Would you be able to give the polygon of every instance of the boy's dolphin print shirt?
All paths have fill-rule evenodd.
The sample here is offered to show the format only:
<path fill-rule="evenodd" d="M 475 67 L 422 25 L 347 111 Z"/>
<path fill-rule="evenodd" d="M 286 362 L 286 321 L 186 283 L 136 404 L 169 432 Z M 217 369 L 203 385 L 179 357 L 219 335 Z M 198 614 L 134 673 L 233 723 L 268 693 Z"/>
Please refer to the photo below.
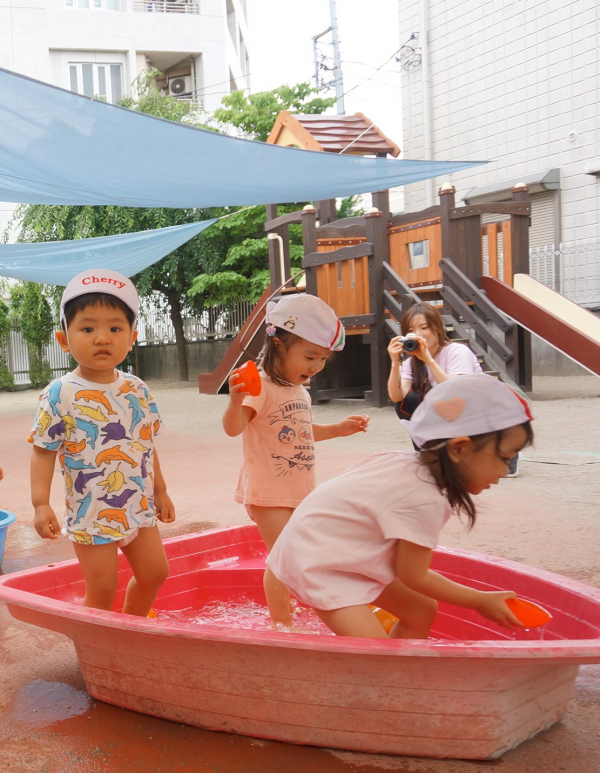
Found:
<path fill-rule="evenodd" d="M 66 514 L 63 530 L 71 540 L 86 544 L 104 544 L 122 539 L 140 527 L 155 525 L 155 514 L 153 500 L 153 442 L 162 422 L 157 407 L 146 385 L 137 377 L 117 371 L 117 380 L 110 384 L 92 383 L 70 373 L 52 382 L 41 394 L 34 426 L 28 440 L 36 446 L 57 452 L 66 488 Z"/>
<path fill-rule="evenodd" d="M 296 507 L 315 486 L 315 457 L 310 394 L 303 386 L 280 386 L 273 383 L 270 378 L 263 375 L 261 379 L 261 395 L 244 397 L 243 405 L 252 408 L 257 412 L 242 433 L 243 459 L 234 500 L 246 505 Z"/>

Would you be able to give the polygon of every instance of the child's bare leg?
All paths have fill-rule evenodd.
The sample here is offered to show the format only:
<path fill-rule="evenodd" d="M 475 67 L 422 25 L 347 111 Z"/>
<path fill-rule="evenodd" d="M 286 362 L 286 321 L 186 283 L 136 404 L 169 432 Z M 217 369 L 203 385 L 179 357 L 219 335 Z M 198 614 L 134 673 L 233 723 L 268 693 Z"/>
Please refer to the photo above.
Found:
<path fill-rule="evenodd" d="M 265 507 L 250 505 L 251 514 L 267 547 L 269 553 L 281 532 L 291 517 L 293 509 L 285 507 Z M 273 622 L 282 623 L 288 627 L 292 626 L 289 591 L 285 585 L 279 581 L 271 571 L 267 569 L 263 578 L 263 584 L 270 615 Z"/>
<path fill-rule="evenodd" d="M 169 569 L 165 552 L 157 526 L 140 528 L 137 536 L 130 544 L 122 548 L 123 552 L 133 571 L 134 575 L 128 583 L 123 609 L 123 613 L 145 617 L 150 610 L 160 587 L 168 577 Z"/>
<path fill-rule="evenodd" d="M 394 624 L 389 634 L 390 638 L 417 639 L 424 639 L 428 637 L 430 629 L 436 617 L 438 607 L 437 602 L 433 599 L 410 589 L 397 579 L 388 585 L 373 604 L 386 610 L 397 617 L 399 621 Z"/>
<path fill-rule="evenodd" d="M 85 586 L 85 594 L 82 604 L 86 607 L 107 610 L 111 609 L 117 590 L 117 543 L 97 545 L 89 545 L 73 542 L 75 552 L 84 576 Z"/>
<path fill-rule="evenodd" d="M 263 578 L 263 584 L 268 607 L 271 619 L 276 623 L 281 623 L 292 628 L 291 610 L 290 605 L 290 594 L 287 588 L 274 574 L 268 567 Z"/>
<path fill-rule="evenodd" d="M 336 635 L 343 636 L 378 638 L 387 638 L 388 636 L 369 605 L 364 604 L 333 610 L 322 610 L 314 609 L 315 612 Z"/>
<path fill-rule="evenodd" d="M 293 512 L 293 508 L 283 507 L 263 507 L 254 505 L 250 505 L 250 511 L 269 552 L 270 552 L 276 540 L 289 520 Z"/>

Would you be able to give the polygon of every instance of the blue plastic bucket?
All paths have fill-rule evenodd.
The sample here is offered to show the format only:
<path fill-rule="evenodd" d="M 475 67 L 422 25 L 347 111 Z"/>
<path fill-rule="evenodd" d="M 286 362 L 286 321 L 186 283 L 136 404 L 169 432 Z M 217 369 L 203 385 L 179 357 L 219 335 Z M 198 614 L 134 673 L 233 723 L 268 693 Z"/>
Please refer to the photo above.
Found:
<path fill-rule="evenodd" d="M 16 516 L 11 512 L 4 510 L 0 510 L 0 567 L 3 560 L 8 528 L 16 520 Z"/>

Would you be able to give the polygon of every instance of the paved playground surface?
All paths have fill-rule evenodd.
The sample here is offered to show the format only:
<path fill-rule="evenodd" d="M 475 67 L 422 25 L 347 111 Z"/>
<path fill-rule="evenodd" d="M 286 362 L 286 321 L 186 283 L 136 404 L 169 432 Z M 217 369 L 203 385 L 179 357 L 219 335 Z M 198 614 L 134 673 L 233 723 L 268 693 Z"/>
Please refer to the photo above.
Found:
<path fill-rule="evenodd" d="M 15 621 L 0 601 L 0 770 L 15 773 L 94 772 L 145 773 L 186 770 L 226 773 L 373 773 L 384 771 L 403 773 L 481 773 L 496 767 L 507 773 L 559 772 L 596 773 L 600 770 L 600 666 L 582 666 L 569 712 L 562 722 L 494 762 L 449 761 L 364 754 L 295 746 L 225 734 L 213 733 L 126 711 L 91 699 L 85 691 L 72 643 L 66 637 Z M 479 521 L 470 534 L 454 518 L 443 533 L 443 544 L 495 554 L 554 571 L 600 588 L 600 379 L 585 376 L 576 378 L 541 378 L 534 381 L 535 449 L 528 449 L 520 478 L 504 481 L 480 497 Z M 241 448 L 240 438 L 226 438 L 219 423 L 227 397 L 198 395 L 194 384 L 150 383 L 166 425 L 157 442 L 166 479 L 177 510 L 177 522 L 160 528 L 165 538 L 198 530 L 247 522 L 244 508 L 232 501 Z M 0 462 L 6 477 L 0 484 L 0 507 L 16 512 L 18 522 L 10 528 L 2 572 L 7 573 L 72 557 L 72 548 L 66 539 L 42 543 L 33 529 L 28 483 L 29 447 L 25 441 L 36 408 L 35 392 L 0 393 Z M 318 478 L 324 481 L 371 452 L 411 447 L 391 408 L 368 410 L 372 417 L 368 434 L 318 444 Z M 315 407 L 315 419 L 324 424 L 365 409 L 340 404 Z M 60 512 L 61 482 L 57 472 L 53 493 L 53 504 Z"/>

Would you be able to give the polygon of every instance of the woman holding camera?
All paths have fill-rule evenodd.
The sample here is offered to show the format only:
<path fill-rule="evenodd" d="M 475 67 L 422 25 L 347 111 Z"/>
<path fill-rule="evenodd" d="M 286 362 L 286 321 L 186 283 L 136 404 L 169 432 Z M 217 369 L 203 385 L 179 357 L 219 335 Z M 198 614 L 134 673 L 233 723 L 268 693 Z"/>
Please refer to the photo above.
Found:
<path fill-rule="evenodd" d="M 426 393 L 438 384 L 454 376 L 482 373 L 482 370 L 475 356 L 468 346 L 453 342 L 447 337 L 443 321 L 439 312 L 429 304 L 417 303 L 410 307 L 403 316 L 401 323 L 402 335 L 392 339 L 388 347 L 388 352 L 391 359 L 391 369 L 388 381 L 388 393 L 395 406 L 399 418 L 409 420 Z M 418 346 L 402 364 L 402 354 L 414 346 L 413 340 Z M 407 346 L 406 336 L 411 343 Z"/>

